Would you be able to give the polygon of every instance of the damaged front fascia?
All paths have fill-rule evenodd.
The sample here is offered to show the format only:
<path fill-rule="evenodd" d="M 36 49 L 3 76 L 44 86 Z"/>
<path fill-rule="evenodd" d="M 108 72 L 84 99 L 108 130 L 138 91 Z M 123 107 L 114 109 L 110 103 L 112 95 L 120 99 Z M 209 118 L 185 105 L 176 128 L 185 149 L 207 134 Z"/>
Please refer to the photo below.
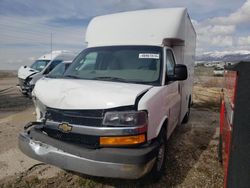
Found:
<path fill-rule="evenodd" d="M 135 104 L 130 106 L 123 106 L 107 109 L 101 109 L 102 111 L 102 115 L 104 118 L 104 114 L 108 111 L 120 111 L 129 110 L 131 109 L 138 110 L 138 106 L 139 102 L 141 99 L 151 88 L 147 89 L 142 92 L 138 95 L 137 96 L 135 100 Z M 47 117 L 49 114 L 48 115 L 46 111 L 45 116 L 42 120 L 42 121 L 29 122 L 29 123 L 24 126 L 24 130 L 28 131 L 27 130 L 31 127 L 36 126 L 38 126 L 37 128 L 41 127 L 42 128 L 46 123 Z M 67 109 L 67 110 L 64 111 L 72 111 Z M 98 112 L 100 110 L 99 108 Z M 35 95 L 34 98 L 35 100 Z M 56 108 L 55 110 L 57 110 Z M 81 111 L 80 109 L 79 111 Z M 63 113 L 62 111 L 61 113 Z"/>
<path fill-rule="evenodd" d="M 42 128 L 44 124 L 44 122 L 40 122 L 34 121 L 35 122 L 30 122 L 25 125 L 24 128 L 25 131 L 29 131 L 27 130 L 34 126 L 38 126 Z"/>

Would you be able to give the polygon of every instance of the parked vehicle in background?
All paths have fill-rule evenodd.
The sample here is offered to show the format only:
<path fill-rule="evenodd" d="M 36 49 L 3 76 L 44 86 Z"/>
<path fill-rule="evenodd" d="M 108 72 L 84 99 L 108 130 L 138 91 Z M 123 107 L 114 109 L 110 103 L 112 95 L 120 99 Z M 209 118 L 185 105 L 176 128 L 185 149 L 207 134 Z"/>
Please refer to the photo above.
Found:
<path fill-rule="evenodd" d="M 46 78 L 61 78 L 70 65 L 71 65 L 72 61 L 63 61 L 63 62 L 59 64 L 47 75 L 46 74 Z"/>
<path fill-rule="evenodd" d="M 17 86 L 21 92 L 25 95 L 27 94 L 27 90 L 26 86 L 27 84 L 30 80 L 30 76 L 35 74 L 43 70 L 47 65 L 54 57 L 58 55 L 58 50 L 56 53 L 55 50 L 53 54 L 53 52 L 48 54 L 46 54 L 37 59 L 31 66 L 24 65 L 26 66 L 21 66 L 18 71 L 18 82 Z"/>
<path fill-rule="evenodd" d="M 19 148 L 27 155 L 35 159 L 73 171 L 96 176 L 136 179 L 141 177 L 150 172 L 156 177 L 160 177 L 165 167 L 166 153 L 166 144 L 177 125 L 188 121 L 192 99 L 192 91 L 194 71 L 194 64 L 196 41 L 196 34 L 186 8 L 171 8 L 169 9 L 156 9 L 127 12 L 97 17 L 92 20 L 88 26 L 86 36 L 88 47 L 77 56 L 64 74 L 64 78 L 56 79 L 42 79 L 37 82 L 33 92 L 36 109 L 37 121 L 29 123 L 19 138 Z"/>
<path fill-rule="evenodd" d="M 47 75 L 55 66 L 59 64 L 63 61 L 66 60 L 70 60 L 72 61 L 76 55 L 77 54 L 67 51 L 64 50 L 60 51 L 53 51 L 52 53 L 46 54 L 41 57 L 30 66 L 23 66 L 19 68 L 18 73 L 18 82 L 17 86 L 24 95 L 30 96 L 35 84 L 39 79 L 45 75 Z"/>
<path fill-rule="evenodd" d="M 218 66 L 214 68 L 213 73 L 214 76 L 224 76 L 224 71 L 225 73 L 224 67 Z"/>
<path fill-rule="evenodd" d="M 75 57 L 77 55 L 76 53 L 68 52 L 63 52 L 56 57 L 49 63 L 48 64 L 42 71 L 34 75 L 30 76 L 31 79 L 29 83 L 29 93 L 31 93 L 37 81 L 44 76 L 50 73 L 56 66 L 60 64 L 64 61 L 72 61 Z"/>
<path fill-rule="evenodd" d="M 214 67 L 212 68 L 219 67 L 224 67 L 226 63 L 222 61 L 211 61 L 204 63 L 205 68 L 206 67 L 209 68 Z"/>

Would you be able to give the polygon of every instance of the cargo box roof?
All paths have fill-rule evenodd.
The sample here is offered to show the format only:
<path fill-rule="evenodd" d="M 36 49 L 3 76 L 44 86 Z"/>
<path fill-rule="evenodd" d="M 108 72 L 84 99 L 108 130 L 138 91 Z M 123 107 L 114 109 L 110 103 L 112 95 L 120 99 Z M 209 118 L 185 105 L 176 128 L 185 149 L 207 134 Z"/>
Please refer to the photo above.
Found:
<path fill-rule="evenodd" d="M 99 46 L 120 45 L 152 45 L 161 46 L 163 42 L 163 39 L 175 39 L 175 41 L 185 41 L 185 30 L 186 22 L 190 20 L 186 8 L 167 8 L 163 9 L 155 9 L 143 10 L 127 12 L 119 13 L 96 17 L 92 19 L 87 29 L 86 36 L 86 41 L 89 47 Z"/>

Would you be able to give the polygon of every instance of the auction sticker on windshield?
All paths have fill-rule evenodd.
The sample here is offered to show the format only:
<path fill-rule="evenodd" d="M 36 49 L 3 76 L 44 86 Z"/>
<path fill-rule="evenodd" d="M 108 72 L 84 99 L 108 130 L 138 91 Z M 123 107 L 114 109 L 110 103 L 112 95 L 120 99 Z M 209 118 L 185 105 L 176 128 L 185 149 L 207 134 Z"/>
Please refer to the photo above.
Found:
<path fill-rule="evenodd" d="M 139 55 L 139 59 L 159 59 L 160 58 L 160 54 L 148 53 L 140 53 Z"/>

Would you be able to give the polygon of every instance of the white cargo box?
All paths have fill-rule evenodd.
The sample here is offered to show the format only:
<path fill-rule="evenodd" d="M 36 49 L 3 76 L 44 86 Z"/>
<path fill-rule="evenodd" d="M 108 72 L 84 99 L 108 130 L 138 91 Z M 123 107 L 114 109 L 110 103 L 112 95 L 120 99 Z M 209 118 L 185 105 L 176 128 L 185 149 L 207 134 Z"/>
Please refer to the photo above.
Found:
<path fill-rule="evenodd" d="M 86 40 L 88 47 L 99 46 L 122 45 L 155 45 L 159 46 L 163 44 L 163 39 L 172 39 L 171 42 L 178 43 L 182 45 L 185 40 L 188 27 L 192 27 L 186 8 L 169 8 L 165 9 L 156 9 L 135 11 L 129 12 L 119 13 L 108 15 L 96 17 L 91 21 L 87 29 L 86 36 Z M 169 40 L 165 40 L 165 42 L 169 42 Z M 193 32 L 195 30 L 192 28 Z"/>

